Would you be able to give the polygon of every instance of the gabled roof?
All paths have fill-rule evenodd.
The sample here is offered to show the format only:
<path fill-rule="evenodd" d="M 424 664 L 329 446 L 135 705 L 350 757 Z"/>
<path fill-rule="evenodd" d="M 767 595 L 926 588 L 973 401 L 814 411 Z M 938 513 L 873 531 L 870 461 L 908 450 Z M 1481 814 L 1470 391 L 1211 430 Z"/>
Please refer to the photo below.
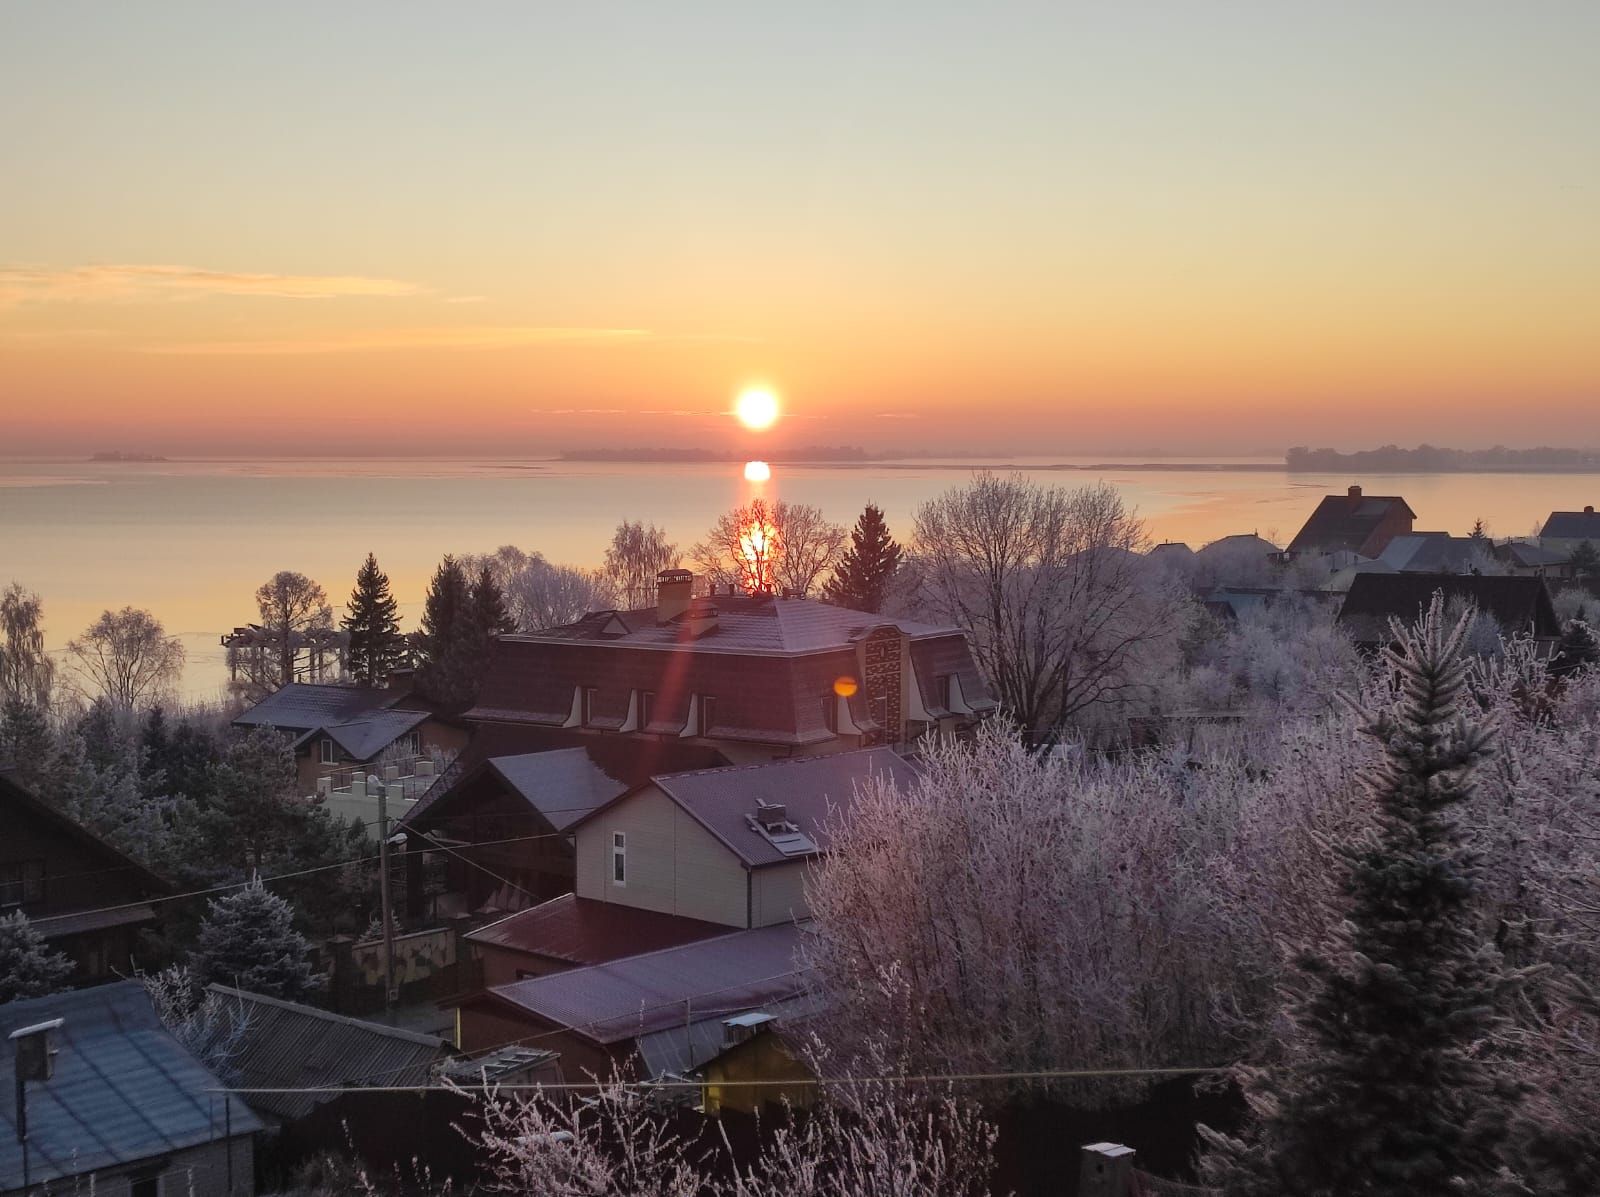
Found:
<path fill-rule="evenodd" d="M 464 793 L 486 774 L 493 777 L 561 832 L 592 810 L 647 782 L 653 774 L 719 766 L 727 761 L 716 749 L 668 740 L 639 740 L 552 733 L 550 747 L 528 752 L 491 756 L 467 767 L 457 780 L 431 790 L 406 813 L 400 825 L 418 829 L 449 810 L 457 796 Z M 478 734 L 491 743 L 506 743 L 488 727 Z"/>
<path fill-rule="evenodd" d="M 1593 540 L 1600 549 L 1600 515 L 1590 506 L 1581 511 L 1552 511 L 1539 533 L 1544 538 L 1579 540 Z"/>
<path fill-rule="evenodd" d="M 25 811 L 35 819 L 50 826 L 63 836 L 73 840 L 104 862 L 107 871 L 114 870 L 130 885 L 160 894 L 171 893 L 172 885 L 88 829 L 44 802 L 4 773 L 0 773 L 0 813 L 8 803 Z M 65 911 L 60 914 L 40 919 L 40 923 L 56 922 L 56 929 L 45 934 L 71 934 L 59 920 L 74 916 Z M 0 826 L 10 826 L 9 817 Z M 89 929 L 78 926 L 75 930 Z"/>
<path fill-rule="evenodd" d="M 229 1061 L 240 1088 L 289 1088 L 427 1084 L 434 1064 L 452 1053 L 447 1040 L 336 1014 L 317 1008 L 215 984 L 208 988 L 229 1004 L 241 1006 L 247 1018 L 240 1040 Z M 330 1093 L 252 1094 L 251 1104 L 262 1111 L 286 1119 L 298 1118 L 337 1095 Z M 224 1018 L 216 1024 L 215 1035 L 227 1034 L 236 1023 Z"/>
<path fill-rule="evenodd" d="M 581 967 L 728 934 L 728 926 L 691 918 L 584 898 L 568 893 L 469 932 L 466 938 L 474 943 L 552 958 Z"/>
<path fill-rule="evenodd" d="M 28 1120 L 31 1181 L 35 1185 L 162 1156 L 224 1137 L 228 1107 L 235 1137 L 259 1130 L 263 1124 L 242 1101 L 218 1092 L 222 1083 L 162 1026 L 140 982 L 125 981 L 0 1005 L 0 1038 L 22 1027 L 61 1017 L 65 1024 L 55 1032 L 56 1059 L 53 1078 L 28 1084 Z M 17 1141 L 15 1091 L 9 1077 L 0 1088 L 0 1192 L 21 1188 L 22 1150 Z"/>
<path fill-rule="evenodd" d="M 799 954 L 803 925 L 788 923 L 752 930 L 739 930 L 715 938 L 490 988 L 491 999 L 541 1018 L 601 1044 L 620 1043 L 686 1021 L 686 1001 L 690 1018 L 721 1018 L 793 996 L 808 988 L 809 972 Z"/>
<path fill-rule="evenodd" d="M 317 730 L 335 741 L 350 758 L 359 761 L 366 761 L 379 754 L 397 739 L 428 720 L 430 716 L 427 712 L 390 710 L 372 711 L 351 721 L 325 725 Z"/>
<path fill-rule="evenodd" d="M 1264 556 L 1275 554 L 1279 552 L 1278 546 L 1254 533 L 1240 533 L 1227 535 L 1207 543 L 1193 555 L 1199 560 L 1224 555 L 1241 554 L 1245 552 L 1258 552 Z"/>
<path fill-rule="evenodd" d="M 347 723 L 387 709 L 400 697 L 399 693 L 371 687 L 292 683 L 282 687 L 233 719 L 234 727 L 269 726 L 285 731 L 308 732 L 335 724 Z"/>
<path fill-rule="evenodd" d="M 1569 552 L 1544 547 L 1530 542 L 1512 541 L 1495 547 L 1494 555 L 1521 568 L 1557 567 L 1568 563 L 1571 556 Z"/>
<path fill-rule="evenodd" d="M 1344 549 L 1360 552 L 1382 522 L 1394 512 L 1414 520 L 1415 515 L 1401 496 L 1367 496 L 1357 487 L 1352 487 L 1346 494 L 1326 495 L 1288 547 L 1287 552 L 1298 553 Z M 1379 551 L 1382 546 L 1374 546 L 1373 551 Z"/>
<path fill-rule="evenodd" d="M 1480 546 L 1469 537 L 1456 537 L 1444 532 L 1414 532 L 1394 537 L 1383 550 L 1377 559 L 1398 572 L 1468 572 Z"/>
<path fill-rule="evenodd" d="M 1359 643 L 1385 643 L 1392 637 L 1387 622 L 1392 617 L 1409 624 L 1425 611 L 1435 592 L 1442 592 L 1447 602 L 1459 598 L 1471 603 L 1513 633 L 1529 633 L 1541 637 L 1560 636 L 1560 624 L 1543 577 L 1402 573 L 1388 574 L 1366 573 L 1355 576 L 1338 617 L 1338 623 L 1348 628 Z"/>
<path fill-rule="evenodd" d="M 903 787 L 912 784 L 918 776 L 914 767 L 891 748 L 877 747 L 857 751 L 654 777 L 654 784 L 735 854 L 747 868 L 763 867 L 826 851 L 829 845 L 828 824 L 838 813 L 853 804 L 858 787 L 880 778 Z M 805 841 L 786 852 L 773 835 L 762 830 L 756 817 L 762 804 L 784 806 L 786 820 Z"/>

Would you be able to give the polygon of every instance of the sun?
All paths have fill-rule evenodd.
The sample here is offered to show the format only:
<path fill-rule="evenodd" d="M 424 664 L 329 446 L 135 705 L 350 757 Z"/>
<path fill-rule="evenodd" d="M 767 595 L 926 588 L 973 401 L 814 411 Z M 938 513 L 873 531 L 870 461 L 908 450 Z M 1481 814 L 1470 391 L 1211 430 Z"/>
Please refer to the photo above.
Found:
<path fill-rule="evenodd" d="M 763 483 L 769 481 L 771 477 L 771 471 L 769 466 L 766 462 L 758 460 L 752 460 L 747 462 L 744 468 L 744 477 L 746 481 L 753 483 Z"/>
<path fill-rule="evenodd" d="M 779 412 L 778 396 L 771 389 L 764 387 L 749 387 L 740 393 L 735 402 L 735 415 L 746 427 L 753 430 L 762 430 L 770 427 L 777 419 Z"/>

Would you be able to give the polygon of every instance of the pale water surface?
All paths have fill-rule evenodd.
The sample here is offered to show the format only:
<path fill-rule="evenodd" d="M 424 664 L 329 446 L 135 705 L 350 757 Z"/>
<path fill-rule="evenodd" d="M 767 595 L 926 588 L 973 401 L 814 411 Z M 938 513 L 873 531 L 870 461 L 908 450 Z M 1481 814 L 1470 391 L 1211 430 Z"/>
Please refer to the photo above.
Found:
<path fill-rule="evenodd" d="M 653 520 L 686 547 L 699 538 L 719 513 L 753 493 L 737 464 L 630 464 L 521 460 L 231 460 L 158 463 L 87 463 L 58 460 L 0 460 L 0 586 L 15 579 L 44 596 L 48 643 L 56 650 L 107 607 L 147 607 L 184 640 L 189 652 L 185 696 L 214 697 L 226 676 L 218 636 L 254 617 L 253 590 L 277 569 L 295 569 L 319 580 L 340 609 L 362 558 L 371 549 L 392 578 L 407 629 L 415 626 L 428 576 L 444 552 L 479 552 L 510 542 L 559 562 L 597 565 L 614 526 L 622 519 Z M 1402 494 L 1418 514 L 1418 528 L 1465 533 L 1480 515 L 1496 536 L 1527 535 L 1552 509 L 1576 509 L 1600 499 L 1600 478 L 1592 474 L 1290 475 L 1268 459 L 1240 459 L 1211 470 L 1174 460 L 1151 469 L 1101 459 L 1039 458 L 992 464 L 1021 468 L 1038 480 L 1064 485 L 1109 481 L 1145 519 L 1153 537 L 1200 544 L 1225 534 L 1256 531 L 1281 543 L 1294 534 L 1319 497 L 1360 481 L 1370 494 Z M 980 464 L 908 461 L 848 466 L 777 466 L 763 493 L 819 506 L 829 517 L 848 525 L 869 499 L 883 507 L 896 535 L 907 536 L 916 504 L 969 477 Z"/>

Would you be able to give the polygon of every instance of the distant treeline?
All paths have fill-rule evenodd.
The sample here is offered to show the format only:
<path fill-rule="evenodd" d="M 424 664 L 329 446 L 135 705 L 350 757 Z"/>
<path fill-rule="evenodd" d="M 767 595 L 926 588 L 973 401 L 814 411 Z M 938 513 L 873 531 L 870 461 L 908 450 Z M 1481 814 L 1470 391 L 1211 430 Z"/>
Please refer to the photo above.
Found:
<path fill-rule="evenodd" d="M 1574 471 L 1600 470 L 1600 449 L 1542 447 L 1518 450 L 1501 446 L 1480 450 L 1465 450 L 1427 445 L 1405 448 L 1390 444 L 1376 449 L 1345 453 L 1329 448 L 1313 449 L 1302 446 L 1290 448 L 1286 454 L 1286 467 L 1291 472 L 1375 472 Z"/>
<path fill-rule="evenodd" d="M 587 448 L 562 451 L 561 460 L 574 461 L 645 462 L 678 462 L 691 463 L 744 461 L 753 455 L 749 452 L 696 448 L 647 447 L 643 448 Z M 885 455 L 869 453 L 860 447 L 842 446 L 805 446 L 795 448 L 766 450 L 761 453 L 762 458 L 770 462 L 860 462 L 876 460 Z"/>

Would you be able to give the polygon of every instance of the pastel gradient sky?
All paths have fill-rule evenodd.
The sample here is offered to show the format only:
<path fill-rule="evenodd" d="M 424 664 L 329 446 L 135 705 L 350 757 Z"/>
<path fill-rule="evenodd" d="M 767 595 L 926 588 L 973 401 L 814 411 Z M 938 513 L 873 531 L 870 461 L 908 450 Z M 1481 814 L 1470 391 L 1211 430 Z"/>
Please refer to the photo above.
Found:
<path fill-rule="evenodd" d="M 1600 444 L 1600 5 L 1592 0 L 1054 4 L 682 3 L 25 3 L 0 1 L 0 452 L 541 452 L 580 444 L 730 444 L 729 400 L 745 381 L 771 382 L 788 406 L 770 441 L 1015 452 L 1276 452 L 1289 443 Z"/>

